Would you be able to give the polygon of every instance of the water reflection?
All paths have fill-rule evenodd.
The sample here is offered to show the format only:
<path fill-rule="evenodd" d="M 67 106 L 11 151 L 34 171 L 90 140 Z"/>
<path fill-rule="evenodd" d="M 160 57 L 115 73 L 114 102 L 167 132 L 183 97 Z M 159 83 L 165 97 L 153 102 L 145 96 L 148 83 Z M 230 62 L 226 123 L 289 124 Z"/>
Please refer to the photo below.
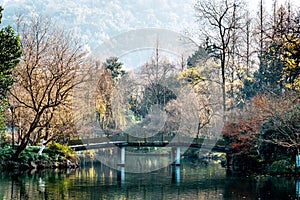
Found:
<path fill-rule="evenodd" d="M 296 195 L 299 199 L 300 195 L 300 180 L 296 180 Z"/>
<path fill-rule="evenodd" d="M 124 167 L 119 171 L 107 167 L 99 163 L 81 168 L 81 169 L 65 171 L 49 171 L 18 173 L 0 173 L 0 199 L 106 199 L 208 199 L 294 199 L 298 197 L 300 184 L 298 179 L 291 177 L 280 177 L 262 176 L 250 177 L 231 174 L 226 174 L 225 169 L 221 168 L 219 164 L 210 164 L 206 165 L 199 163 L 184 163 L 180 166 L 170 166 L 147 174 L 129 173 L 125 173 Z"/>
<path fill-rule="evenodd" d="M 117 181 L 118 181 L 122 184 L 126 183 L 125 182 L 125 167 L 120 167 L 118 172 L 117 173 Z"/>
<path fill-rule="evenodd" d="M 181 185 L 180 184 L 180 174 L 181 176 L 180 170 L 180 166 L 172 165 L 170 167 L 170 171 L 172 175 L 172 183 L 176 183 L 177 186 Z"/>
<path fill-rule="evenodd" d="M 180 157 L 180 147 L 177 148 L 173 157 L 170 159 L 168 154 L 161 155 L 155 151 L 147 152 L 142 153 L 142 152 L 137 153 L 135 148 L 130 148 L 124 148 L 126 147 L 121 148 L 115 147 L 116 148 L 105 149 L 101 149 L 95 152 L 95 158 L 106 165 L 112 167 L 110 168 L 118 169 L 118 167 L 123 166 L 125 167 L 125 172 L 136 173 L 142 173 L 154 171 L 162 168 L 167 166 L 175 160 L 175 158 Z M 180 158 L 176 162 L 180 163 Z"/>

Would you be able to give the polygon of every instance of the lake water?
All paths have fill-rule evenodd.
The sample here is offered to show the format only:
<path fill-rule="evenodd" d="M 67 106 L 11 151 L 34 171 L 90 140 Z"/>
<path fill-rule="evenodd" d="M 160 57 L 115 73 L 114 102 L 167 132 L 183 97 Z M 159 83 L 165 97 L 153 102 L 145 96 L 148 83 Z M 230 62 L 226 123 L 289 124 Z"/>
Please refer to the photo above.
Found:
<path fill-rule="evenodd" d="M 297 193 L 300 193 L 296 188 L 300 184 L 295 177 L 248 176 L 236 175 L 229 173 L 217 163 L 209 163 L 208 165 L 191 163 L 184 162 L 180 167 L 170 166 L 154 172 L 142 174 L 126 173 L 111 169 L 101 164 L 96 164 L 87 166 L 74 170 L 62 171 L 46 170 L 41 172 L 11 173 L 0 173 L 0 199 L 54 199 L 72 199 L 76 200 L 95 199 L 119 200 L 124 199 L 152 199 L 156 200 L 163 199 L 197 199 L 201 200 L 214 199 L 298 199 Z"/>

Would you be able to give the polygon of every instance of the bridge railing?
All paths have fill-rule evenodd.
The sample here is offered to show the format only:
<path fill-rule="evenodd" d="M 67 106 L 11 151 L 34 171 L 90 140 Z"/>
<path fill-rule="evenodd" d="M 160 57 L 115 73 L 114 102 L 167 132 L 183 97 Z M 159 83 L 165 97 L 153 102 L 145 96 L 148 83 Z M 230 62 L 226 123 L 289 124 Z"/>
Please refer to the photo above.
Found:
<path fill-rule="evenodd" d="M 92 138 L 88 138 L 75 140 L 70 140 L 68 144 L 70 146 L 80 145 L 91 144 L 110 143 L 117 142 L 123 142 L 132 143 L 136 142 L 143 143 L 162 143 L 167 144 L 171 142 L 177 144 L 192 144 L 196 145 L 197 144 L 201 146 L 205 139 L 206 138 L 192 138 L 186 135 L 181 134 L 177 133 L 165 134 L 161 133 L 151 137 L 135 137 L 128 134 L 123 133 L 121 134 L 116 134 L 105 137 Z M 215 145 L 224 147 L 226 143 L 222 140 L 218 139 Z"/>

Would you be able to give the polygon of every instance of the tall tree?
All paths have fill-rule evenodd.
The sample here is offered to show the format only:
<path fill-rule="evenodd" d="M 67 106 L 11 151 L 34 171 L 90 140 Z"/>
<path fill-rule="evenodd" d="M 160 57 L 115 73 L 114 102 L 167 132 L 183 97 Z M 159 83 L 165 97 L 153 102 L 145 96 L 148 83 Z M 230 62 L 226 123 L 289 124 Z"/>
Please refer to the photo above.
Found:
<path fill-rule="evenodd" d="M 134 117 L 132 121 L 135 122 L 131 128 L 130 126 L 130 131 L 137 136 L 149 136 L 160 132 L 177 131 L 179 127 L 181 115 L 177 100 L 178 85 L 174 76 L 182 67 L 182 65 L 177 67 L 168 61 L 168 57 L 162 56 L 159 51 L 158 42 L 154 53 L 150 60 L 143 64 L 138 72 L 134 74 L 135 78 L 135 85 L 128 96 L 129 106 L 130 111 L 133 113 Z"/>
<path fill-rule="evenodd" d="M 20 40 L 18 36 L 15 33 L 12 27 L 8 26 L 6 27 L 1 28 L 0 33 L 0 127 L 1 131 L 0 136 L 0 141 L 1 139 L 6 125 L 6 121 L 4 113 L 6 108 L 7 89 L 8 90 L 9 89 L 13 82 L 12 73 L 12 69 L 19 63 L 19 59 L 21 55 Z M 1 24 L 3 8 L 0 5 L 0 24 Z M 14 144 L 14 134 L 13 132 L 12 136 L 13 146 Z"/>
<path fill-rule="evenodd" d="M 260 65 L 262 65 L 263 61 L 262 55 L 263 57 L 264 43 L 265 21 L 266 19 L 264 13 L 265 13 L 264 4 L 263 0 L 260 0 L 259 9 L 259 14 L 258 12 L 259 18 L 259 29 L 258 27 L 259 33 L 259 53 Z"/>
<path fill-rule="evenodd" d="M 12 74 L 12 69 L 19 63 L 19 59 L 21 55 L 22 52 L 20 46 L 20 39 L 15 33 L 12 27 L 10 26 L 6 26 L 8 27 L 1 28 L 0 33 L 0 98 L 1 100 L 6 97 L 7 91 L 12 84 L 13 83 Z M 2 13 L 3 9 L 0 5 L 0 23 L 1 25 Z"/>
<path fill-rule="evenodd" d="M 168 84 L 168 79 L 173 72 L 175 72 L 175 65 L 171 64 L 167 59 L 162 57 L 159 53 L 159 50 L 157 46 L 154 55 L 149 62 L 146 62 L 142 67 L 141 72 L 141 76 L 143 79 L 144 84 L 143 85 L 144 90 L 141 104 L 141 112 L 143 117 L 147 114 L 149 110 L 152 105 L 159 105 L 163 107 L 172 99 L 176 98 L 174 93 L 168 89 L 167 82 Z"/>
<path fill-rule="evenodd" d="M 283 52 L 281 56 L 281 59 L 285 62 L 285 66 L 283 69 L 284 76 L 285 80 L 285 86 L 288 88 L 300 91 L 300 40 L 298 36 L 295 36 L 300 33 L 298 30 L 298 33 L 292 34 L 288 36 L 285 40 L 283 44 Z"/>
<path fill-rule="evenodd" d="M 218 133 L 214 133 L 209 131 L 209 127 L 213 127 L 213 123 L 221 123 L 216 121 L 216 116 L 220 115 L 220 107 L 222 107 L 220 100 L 220 93 L 221 89 L 219 84 L 217 84 L 219 78 L 214 68 L 212 63 L 208 63 L 203 66 L 191 67 L 180 72 L 179 74 L 179 78 L 184 80 L 189 83 L 189 84 L 193 89 L 195 93 L 197 100 L 197 105 L 196 105 L 198 113 L 197 112 L 198 118 L 198 125 L 197 132 L 195 136 L 198 137 L 202 136 L 210 137 Z"/>
<path fill-rule="evenodd" d="M 114 120 L 113 120 L 111 103 L 112 105 L 113 87 L 113 81 L 109 71 L 104 69 L 101 74 L 100 77 L 97 87 L 97 91 L 96 110 L 97 119 L 99 122 L 99 124 L 102 129 L 113 128 Z"/>
<path fill-rule="evenodd" d="M 293 8 L 290 4 L 280 6 L 278 10 L 277 9 L 276 3 L 274 3 L 274 12 L 267 18 L 267 14 L 259 14 L 259 26 L 255 34 L 258 39 L 258 48 L 259 68 L 254 72 L 254 76 L 244 81 L 244 86 L 241 90 L 241 93 L 245 100 L 248 100 L 257 94 L 270 93 L 281 94 L 287 87 L 294 90 L 298 88 L 297 84 L 299 75 L 299 63 L 298 59 L 299 49 L 299 18 Z M 263 1 L 261 1 L 260 10 L 264 13 Z"/>
<path fill-rule="evenodd" d="M 279 113 L 276 113 L 276 115 L 262 125 L 261 132 L 261 136 L 262 146 L 275 146 L 288 151 L 295 155 L 300 155 L 300 129 L 299 125 L 300 121 L 300 107 L 299 103 L 295 105 L 293 101 L 295 98 L 293 93 L 280 98 L 280 102 L 286 109 Z"/>
<path fill-rule="evenodd" d="M 53 113 L 61 106 L 67 105 L 70 101 L 73 87 L 81 82 L 75 80 L 76 72 L 82 64 L 85 54 L 78 42 L 71 37 L 71 33 L 68 33 L 63 30 L 59 29 L 49 20 L 42 17 L 32 17 L 27 23 L 24 19 L 18 20 L 18 30 L 20 35 L 23 54 L 20 64 L 14 69 L 13 74 L 16 81 L 10 90 L 10 95 L 19 110 L 25 118 L 19 119 L 22 123 L 21 127 L 23 131 L 19 140 L 19 144 L 13 158 L 17 159 L 22 151 L 24 150 L 33 136 L 37 133 L 40 128 L 46 128 L 50 123 L 53 118 Z M 47 134 L 43 138 L 47 140 Z"/>
<path fill-rule="evenodd" d="M 228 52 L 230 52 L 230 45 L 232 44 L 233 36 L 234 31 L 239 28 L 239 23 L 243 17 L 241 12 L 239 12 L 243 6 L 242 2 L 235 0 L 227 0 L 223 1 L 217 0 L 198 0 L 195 6 L 196 13 L 200 21 L 204 21 L 207 22 L 203 26 L 210 30 L 208 31 L 203 31 L 202 34 L 211 41 L 211 45 L 214 51 L 213 57 L 219 59 L 220 63 L 221 78 L 223 101 L 223 108 L 224 114 L 227 110 L 226 105 L 226 83 L 227 81 L 226 72 L 228 57 Z M 205 30 L 205 28 L 202 29 Z"/>
<path fill-rule="evenodd" d="M 297 41 L 299 37 L 299 19 L 295 13 L 291 9 L 290 3 L 284 6 L 282 5 L 277 11 L 275 2 L 273 16 L 270 21 L 268 31 L 265 32 L 266 45 L 262 55 L 263 62 L 260 66 L 258 73 L 259 76 L 257 77 L 263 90 L 268 90 L 276 93 L 280 93 L 286 84 L 293 81 L 298 75 L 293 73 L 285 73 L 284 69 L 287 69 L 287 66 L 291 64 L 286 58 L 290 56 L 295 58 L 297 57 L 297 50 L 298 46 Z M 293 59 L 291 60 L 296 61 L 293 65 L 292 69 L 297 65 L 297 59 Z"/>
<path fill-rule="evenodd" d="M 281 7 L 278 11 L 278 24 L 279 28 L 278 32 L 281 33 L 279 39 L 281 46 L 280 57 L 284 64 L 283 71 L 283 77 L 284 85 L 288 88 L 295 90 L 300 90 L 300 40 L 299 36 L 300 32 L 300 27 L 299 25 L 300 21 L 299 17 L 296 12 L 293 12 L 290 3 L 285 7 L 287 8 Z"/>
<path fill-rule="evenodd" d="M 246 52 L 244 58 L 245 56 L 246 62 L 246 77 L 249 77 L 250 75 L 250 65 L 251 57 L 253 53 L 251 50 L 251 44 L 252 40 L 251 28 L 252 20 L 249 15 L 249 12 L 247 12 L 246 17 L 246 25 L 244 29 L 246 35 L 245 39 L 246 47 Z"/>
<path fill-rule="evenodd" d="M 125 71 L 122 69 L 123 63 L 119 61 L 118 57 L 110 57 L 103 63 L 99 81 L 97 87 L 96 113 L 101 129 L 114 128 L 120 128 L 117 126 L 123 123 L 118 123 L 118 121 L 115 117 L 116 113 L 113 112 L 113 107 L 112 107 L 114 95 L 114 90 L 121 78 L 121 77 L 125 75 Z M 119 118 L 120 120 L 120 115 Z"/>
<path fill-rule="evenodd" d="M 267 41 L 268 23 L 267 12 L 266 12 L 264 0 L 259 0 L 258 10 L 257 13 L 257 17 L 252 19 L 257 25 L 253 27 L 253 30 L 250 29 L 250 25 L 251 19 L 248 19 L 249 15 L 247 13 L 246 30 L 246 54 L 247 78 L 243 80 L 243 85 L 239 88 L 237 100 L 239 106 L 243 106 L 246 102 L 257 94 L 262 92 L 262 88 L 266 88 L 265 85 L 261 85 L 264 79 L 264 74 L 270 71 L 265 69 L 267 58 L 266 51 Z M 253 72 L 249 73 L 250 67 L 250 59 L 249 59 L 252 54 L 257 55 L 258 59 L 258 64 L 259 69 Z M 255 46 L 254 51 L 250 51 L 251 42 Z M 253 36 L 253 41 L 252 41 L 250 36 Z M 271 77 L 272 77 L 272 72 L 270 73 Z"/>

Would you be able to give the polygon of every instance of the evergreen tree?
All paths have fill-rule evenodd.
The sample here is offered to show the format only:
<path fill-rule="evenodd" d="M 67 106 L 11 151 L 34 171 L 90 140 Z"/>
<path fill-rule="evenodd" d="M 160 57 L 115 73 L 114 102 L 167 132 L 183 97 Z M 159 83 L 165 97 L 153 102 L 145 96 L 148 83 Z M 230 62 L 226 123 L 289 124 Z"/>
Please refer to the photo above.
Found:
<path fill-rule="evenodd" d="M 290 89 L 299 90 L 300 75 L 299 54 L 299 32 L 299 17 L 291 11 L 290 5 L 288 3 L 287 7 L 281 6 L 274 14 L 272 20 L 272 25 L 265 34 L 266 41 L 264 47 L 260 49 L 259 57 L 260 61 L 259 69 L 254 74 L 252 77 L 244 81 L 244 87 L 240 89 L 237 101 L 240 102 L 244 102 L 258 94 L 268 93 L 277 94 L 279 95 L 288 88 Z"/>
<path fill-rule="evenodd" d="M 267 91 L 277 94 L 280 94 L 284 86 L 282 81 L 284 64 L 280 57 L 282 51 L 281 46 L 281 44 L 274 41 L 263 54 L 261 60 L 263 61 L 259 67 L 258 71 L 254 74 L 254 77 L 257 82 L 258 86 L 258 87 L 255 88 L 258 93 L 263 93 Z"/>
<path fill-rule="evenodd" d="M 188 68 L 194 67 L 198 65 L 200 65 L 205 62 L 208 58 L 209 57 L 208 53 L 212 53 L 207 51 L 209 50 L 202 48 L 204 47 L 199 46 L 197 51 L 195 51 L 195 53 L 189 57 L 188 56 L 187 63 Z"/>
<path fill-rule="evenodd" d="M 0 140 L 4 139 L 5 121 L 5 115 L 3 114 L 5 110 L 6 106 L 6 102 L 7 92 L 9 88 L 13 83 L 12 74 L 12 69 L 18 64 L 21 54 L 20 41 L 19 37 L 15 34 L 13 29 L 10 25 L 6 27 L 0 29 L 0 132 L 1 132 L 0 136 Z M 0 5 L 0 24 L 1 24 L 3 8 Z"/>
<path fill-rule="evenodd" d="M 19 38 L 15 33 L 12 27 L 10 26 L 6 26 L 8 27 L 1 28 L 0 33 L 0 98 L 1 100 L 5 99 L 7 91 L 12 84 L 13 83 L 12 74 L 12 69 L 18 64 L 20 56 L 21 56 L 20 39 Z M 3 9 L 0 5 L 0 23 L 1 25 L 2 13 Z"/>
<path fill-rule="evenodd" d="M 143 97 L 141 104 L 141 107 L 137 114 L 139 113 L 144 117 L 148 114 L 151 108 L 151 106 L 157 105 L 158 106 L 162 109 L 166 106 L 168 102 L 172 100 L 177 98 L 175 93 L 166 87 L 158 83 L 155 83 L 151 85 L 148 85 L 145 89 Z"/>
<path fill-rule="evenodd" d="M 105 63 L 103 64 L 104 68 L 110 71 L 112 80 L 114 80 L 114 81 L 116 84 L 117 80 L 125 74 L 125 72 L 126 71 L 122 70 L 123 63 L 120 62 L 117 57 L 109 57 L 111 58 L 107 58 Z"/>

